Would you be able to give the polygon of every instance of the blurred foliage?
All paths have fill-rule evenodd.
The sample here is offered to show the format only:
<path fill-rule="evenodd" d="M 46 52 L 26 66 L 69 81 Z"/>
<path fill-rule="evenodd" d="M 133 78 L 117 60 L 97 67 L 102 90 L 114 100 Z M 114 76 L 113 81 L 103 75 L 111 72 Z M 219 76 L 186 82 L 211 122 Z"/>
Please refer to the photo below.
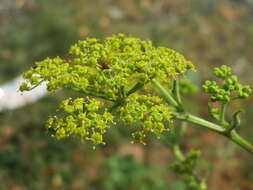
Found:
<path fill-rule="evenodd" d="M 133 157 L 128 155 L 124 157 L 111 157 L 109 160 L 105 162 L 105 168 L 102 173 L 100 177 L 94 182 L 91 189 L 117 190 L 120 189 L 137 189 L 141 190 L 152 189 L 156 189 L 160 190 L 167 189 L 168 185 L 164 181 L 162 173 L 158 170 L 154 168 L 147 167 L 142 164 L 137 162 Z"/>
<path fill-rule="evenodd" d="M 174 0 L 170 1 L 162 0 L 77 0 L 73 1 L 61 0 L 1 0 L 0 5 L 0 82 L 6 82 L 29 68 L 35 61 L 39 61 L 45 57 L 65 54 L 68 47 L 75 42 L 88 36 L 97 37 L 103 37 L 122 32 L 144 39 L 150 39 L 157 45 L 162 45 L 176 50 L 185 55 L 187 59 L 192 61 L 200 72 L 191 74 L 187 77 L 198 86 L 211 76 L 211 67 L 226 64 L 231 66 L 241 80 L 253 83 L 252 72 L 253 55 L 251 45 L 253 41 L 253 3 L 248 0 L 222 0 L 218 1 L 208 0 Z M 166 166 L 171 160 L 171 154 L 162 146 L 155 146 L 156 142 L 149 142 L 147 146 L 135 149 L 135 144 L 126 149 L 125 131 L 121 129 L 113 131 L 107 138 L 108 145 L 93 152 L 87 145 L 71 141 L 58 141 L 51 139 L 42 127 L 47 116 L 67 94 L 61 92 L 48 96 L 37 103 L 14 111 L 5 111 L 0 114 L 0 182 L 0 189 L 20 190 L 25 189 L 71 189 L 75 190 L 84 189 L 137 189 L 170 189 L 187 190 L 183 182 L 176 180 L 176 176 L 171 174 Z M 196 148 L 202 150 L 203 156 L 208 159 L 211 170 L 207 177 L 207 184 L 215 190 L 249 190 L 253 189 L 252 158 L 234 145 L 229 143 L 224 139 L 210 132 L 188 128 L 182 146 L 185 152 Z M 248 111 L 243 114 L 241 132 L 251 141 L 253 130 L 251 125 L 253 121 L 252 114 L 253 99 L 243 104 L 236 102 L 229 108 L 238 108 L 242 106 Z M 195 95 L 187 95 L 184 99 L 190 109 L 203 115 L 207 115 L 207 97 L 199 93 Z M 129 157 L 122 157 L 122 152 L 128 152 L 141 162 Z M 196 103 L 203 104 L 202 109 L 197 109 Z M 132 183 L 127 182 L 132 179 Z"/>
<path fill-rule="evenodd" d="M 186 185 L 189 190 L 207 190 L 207 188 L 204 180 L 198 178 L 196 174 L 195 169 L 198 164 L 197 160 L 200 156 L 200 151 L 192 150 L 189 152 L 188 152 L 185 158 L 185 159 L 175 162 L 170 165 L 170 169 L 176 173 L 180 174 L 184 174 L 186 176 L 184 181 Z"/>

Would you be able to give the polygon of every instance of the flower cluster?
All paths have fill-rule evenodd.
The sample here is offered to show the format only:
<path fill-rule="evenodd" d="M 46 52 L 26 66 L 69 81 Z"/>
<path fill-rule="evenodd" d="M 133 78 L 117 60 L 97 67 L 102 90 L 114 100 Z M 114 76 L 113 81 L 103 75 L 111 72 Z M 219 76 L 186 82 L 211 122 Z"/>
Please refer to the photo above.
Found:
<path fill-rule="evenodd" d="M 60 116 L 55 116 L 51 117 L 47 120 L 46 127 L 53 132 L 52 136 L 58 139 L 69 137 L 90 140 L 95 145 L 100 144 L 104 144 L 103 135 L 110 126 L 115 123 L 113 120 L 114 116 L 103 107 L 103 103 L 93 98 L 80 98 L 72 99 L 70 98 L 60 102 L 59 109 L 64 113 Z M 131 94 L 117 110 L 116 113 L 119 117 L 126 125 L 137 126 L 137 130 L 131 134 L 135 142 L 140 142 L 144 144 L 143 140 L 148 132 L 152 133 L 158 136 L 167 129 L 165 125 L 167 121 L 170 122 L 172 117 L 171 112 L 171 108 L 166 105 L 162 104 L 162 99 L 156 96 L 150 96 L 134 94 Z"/>
<path fill-rule="evenodd" d="M 215 67 L 213 73 L 216 77 L 221 78 L 225 78 L 232 74 L 231 72 L 231 68 L 230 67 L 226 65 L 222 65 L 221 67 Z"/>
<path fill-rule="evenodd" d="M 197 162 L 198 160 L 201 155 L 200 151 L 195 150 L 191 150 L 193 151 L 188 152 L 185 158 L 182 160 L 175 162 L 170 165 L 170 169 L 176 173 L 185 175 L 185 179 L 184 180 L 187 185 L 190 189 L 199 190 L 207 190 L 207 186 L 206 185 L 205 180 L 198 178 L 196 175 L 195 168 L 196 170 Z"/>
<path fill-rule="evenodd" d="M 139 82 L 144 84 L 148 83 L 151 79 L 156 78 L 165 81 L 167 81 L 169 77 L 174 77 L 185 72 L 190 69 L 194 69 L 193 64 L 185 59 L 182 55 L 171 49 L 163 47 L 154 47 L 150 41 L 142 41 L 136 38 L 126 36 L 122 34 L 118 34 L 101 40 L 90 38 L 79 42 L 71 47 L 69 51 L 71 57 L 68 61 L 58 57 L 54 58 L 48 58 L 40 62 L 36 62 L 36 66 L 25 72 L 23 76 L 26 80 L 20 87 L 20 91 L 27 91 L 32 89 L 44 81 L 47 82 L 47 87 L 49 91 L 64 88 L 82 92 L 86 95 L 100 97 L 111 100 L 115 100 L 120 97 L 125 97 L 133 85 Z"/>
<path fill-rule="evenodd" d="M 199 157 L 200 157 L 200 151 L 195 150 L 191 150 L 193 151 L 188 152 L 185 159 L 181 161 L 176 162 L 171 164 L 170 167 L 174 172 L 181 174 L 192 174 L 192 172 L 196 166 L 196 162 Z"/>
<path fill-rule="evenodd" d="M 103 139 L 103 135 L 113 122 L 113 115 L 106 110 L 101 110 L 102 106 L 101 102 L 95 99 L 83 98 L 77 98 L 73 100 L 71 99 L 67 99 L 63 101 L 59 106 L 60 110 L 64 112 L 63 116 L 57 116 L 49 117 L 46 124 L 47 128 L 53 131 L 53 137 L 60 139 L 68 137 L 73 137 L 81 139 L 85 139 L 89 140 L 94 144 L 104 144 Z"/>
<path fill-rule="evenodd" d="M 126 125 L 132 125 L 130 126 L 136 125 L 139 129 L 132 134 L 134 141 L 143 143 L 143 139 L 145 138 L 147 132 L 151 132 L 158 136 L 167 129 L 166 128 L 165 123 L 171 121 L 172 116 L 171 113 L 171 108 L 166 105 L 162 104 L 162 99 L 156 96 L 150 96 L 144 95 L 132 94 L 126 99 L 125 104 L 118 109 L 118 112 L 120 117 Z"/>
<path fill-rule="evenodd" d="M 20 85 L 20 91 L 28 91 L 45 82 L 49 91 L 61 89 L 67 89 L 80 92 L 86 97 L 94 97 L 90 99 L 85 98 L 69 99 L 63 101 L 59 106 L 63 114 L 59 116 L 50 117 L 46 125 L 48 129 L 53 131 L 53 136 L 59 139 L 73 136 L 82 139 L 86 139 L 91 141 L 95 144 L 103 144 L 103 135 L 113 121 L 112 113 L 108 112 L 103 106 L 101 102 L 94 98 L 103 99 L 104 103 L 108 101 L 117 105 L 118 102 L 123 102 L 117 109 L 116 114 L 128 125 L 137 125 L 139 130 L 136 130 L 132 135 L 135 141 L 142 142 L 147 132 L 155 133 L 158 136 L 166 129 L 165 124 L 171 119 L 170 108 L 163 104 L 161 98 L 154 96 L 139 95 L 135 92 L 146 85 L 154 78 L 162 82 L 170 82 L 169 79 L 185 73 L 185 72 L 194 68 L 193 64 L 185 59 L 182 55 L 175 51 L 164 47 L 154 47 L 150 41 L 142 41 L 136 38 L 126 36 L 122 34 L 118 34 L 101 40 L 93 38 L 89 38 L 70 47 L 69 52 L 68 59 L 65 60 L 59 57 L 53 58 L 47 58 L 43 61 L 37 62 L 35 66 L 22 75 L 26 81 Z"/>
<path fill-rule="evenodd" d="M 207 80 L 203 86 L 204 91 L 210 94 L 211 96 L 211 101 L 215 102 L 217 101 L 224 102 L 228 102 L 235 99 L 243 99 L 248 98 L 252 90 L 251 89 L 248 85 L 244 85 L 240 84 L 238 80 L 236 75 L 232 75 L 230 67 L 224 65 L 219 68 L 215 68 L 214 70 L 214 74 L 217 78 L 221 78 L 223 83 L 219 86 L 216 81 L 213 81 Z"/>
<path fill-rule="evenodd" d="M 180 93 L 183 94 L 191 94 L 196 93 L 197 89 L 198 90 L 196 86 L 192 85 L 194 84 L 187 80 L 180 80 L 179 83 L 180 89 Z"/>

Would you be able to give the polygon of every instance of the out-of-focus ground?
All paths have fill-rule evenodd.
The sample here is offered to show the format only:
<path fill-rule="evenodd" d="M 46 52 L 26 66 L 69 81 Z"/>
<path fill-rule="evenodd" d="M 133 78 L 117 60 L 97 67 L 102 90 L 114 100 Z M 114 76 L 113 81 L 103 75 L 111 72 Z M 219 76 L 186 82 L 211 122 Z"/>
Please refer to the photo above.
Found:
<path fill-rule="evenodd" d="M 33 65 L 33 63 L 47 57 L 60 55 L 64 56 L 69 46 L 78 40 L 88 37 L 103 37 L 122 32 L 143 39 L 151 39 L 155 45 L 160 45 L 172 48 L 182 53 L 196 65 L 198 71 L 188 77 L 200 88 L 203 81 L 211 77 L 211 68 L 224 64 L 230 65 L 242 81 L 253 86 L 252 72 L 253 68 L 253 2 L 249 0 L 204 0 L 91 0 L 77 0 L 73 1 L 65 0 L 0 0 L 0 85 L 11 80 Z M 167 167 L 173 159 L 171 153 L 155 139 L 151 138 L 145 147 L 138 144 L 131 145 L 129 136 L 124 128 L 112 131 L 107 136 L 107 145 L 93 151 L 91 146 L 70 140 L 57 141 L 50 138 L 43 127 L 48 115 L 55 113 L 55 109 L 58 102 L 70 94 L 63 92 L 55 92 L 35 103 L 13 111 L 0 111 L 0 189 L 17 190 L 33 189 L 38 190 L 50 189 L 77 190 L 85 189 L 92 190 L 144 190 L 157 189 L 186 190 L 179 177 L 174 175 Z M 193 148 L 200 149 L 203 155 L 199 165 L 201 175 L 207 179 L 210 190 L 253 190 L 253 158 L 248 153 L 229 142 L 224 138 L 211 132 L 194 127 L 189 127 L 186 136 L 181 145 L 185 152 Z M 235 102 L 229 109 L 242 107 L 246 110 L 242 116 L 242 125 L 239 132 L 253 143 L 253 98 L 243 102 Z M 207 117 L 207 96 L 200 91 L 196 95 L 188 96 L 184 99 L 186 106 L 195 113 Z"/>

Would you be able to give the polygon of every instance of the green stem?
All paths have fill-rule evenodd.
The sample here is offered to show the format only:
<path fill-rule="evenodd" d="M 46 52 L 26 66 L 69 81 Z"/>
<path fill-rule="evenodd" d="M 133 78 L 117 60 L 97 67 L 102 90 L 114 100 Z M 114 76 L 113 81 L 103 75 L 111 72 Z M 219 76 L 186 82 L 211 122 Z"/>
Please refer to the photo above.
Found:
<path fill-rule="evenodd" d="M 187 126 L 187 122 L 184 122 L 184 120 L 181 124 L 178 135 L 179 140 L 180 139 L 182 139 L 185 133 Z"/>
<path fill-rule="evenodd" d="M 120 100 L 116 102 L 109 108 L 109 112 L 113 112 L 113 110 L 114 110 L 125 103 L 124 102 L 123 100 Z"/>
<path fill-rule="evenodd" d="M 198 117 L 190 114 L 184 114 L 176 113 L 175 115 L 174 113 L 174 118 L 178 120 L 186 121 L 190 123 L 195 124 L 199 126 L 203 127 L 216 132 L 228 138 L 232 141 L 237 144 L 244 149 L 250 153 L 253 154 L 253 145 L 249 142 L 243 138 L 234 130 L 228 132 L 228 131 L 221 126 L 208 121 Z"/>
<path fill-rule="evenodd" d="M 154 79 L 152 81 L 153 85 L 157 88 L 167 101 L 172 105 L 177 108 L 179 108 L 179 104 L 177 102 L 172 96 L 159 82 Z"/>
<path fill-rule="evenodd" d="M 172 148 L 172 151 L 175 156 L 177 160 L 182 161 L 186 160 L 185 159 L 185 157 L 182 152 L 178 144 L 174 144 Z"/>
<path fill-rule="evenodd" d="M 177 102 L 178 102 L 181 106 L 182 102 L 180 94 L 179 80 L 177 79 L 176 78 L 173 82 L 173 93 L 175 96 Z"/>
<path fill-rule="evenodd" d="M 221 105 L 221 108 L 219 117 L 221 125 L 224 126 L 222 125 L 226 126 L 226 122 L 225 115 L 226 111 L 227 103 L 223 102 Z"/>
<path fill-rule="evenodd" d="M 186 121 L 190 123 L 198 125 L 209 129 L 210 130 L 214 131 L 218 133 L 222 133 L 225 132 L 225 129 L 222 127 L 218 125 L 203 119 L 193 115 L 186 113 L 180 114 L 182 113 L 174 113 L 174 119 L 185 121 Z"/>
<path fill-rule="evenodd" d="M 34 89 L 43 83 L 45 80 L 41 80 L 38 84 L 29 89 L 29 90 L 33 90 Z"/>
<path fill-rule="evenodd" d="M 253 145 L 249 142 L 243 138 L 234 130 L 232 130 L 229 134 L 225 134 L 223 135 L 227 137 L 235 143 L 240 146 L 246 150 L 250 153 L 253 154 Z"/>
<path fill-rule="evenodd" d="M 133 93 L 140 89 L 144 86 L 144 83 L 141 83 L 139 82 L 134 85 L 136 86 L 134 86 L 127 92 L 127 96 L 128 96 Z"/>
<path fill-rule="evenodd" d="M 227 129 L 227 131 L 228 133 L 235 129 L 235 128 L 239 127 L 240 123 L 240 120 L 239 115 L 242 111 L 243 110 L 239 110 L 234 113 L 233 114 L 233 119 L 230 125 Z"/>
<path fill-rule="evenodd" d="M 139 82 L 137 83 L 128 91 L 126 95 L 128 96 L 142 88 L 144 85 L 144 84 Z M 116 101 L 115 102 L 109 109 L 110 113 L 111 112 L 115 109 L 123 104 L 124 104 L 124 99 L 120 98 L 122 99 L 120 99 Z"/>
<path fill-rule="evenodd" d="M 173 114 L 174 115 L 174 119 L 185 121 L 208 129 L 218 133 L 224 136 L 225 136 L 238 145 L 250 153 L 253 154 L 253 146 L 251 143 L 244 139 L 238 134 L 237 134 L 235 130 L 230 131 L 225 129 L 224 126 L 218 125 L 201 118 L 188 113 L 182 113 L 178 112 Z M 157 81 L 153 79 L 153 84 L 159 89 L 160 93 L 164 96 L 166 100 L 174 106 L 174 107 L 179 108 L 179 106 L 178 104 L 167 90 Z"/>
<path fill-rule="evenodd" d="M 99 98 L 110 101 L 114 102 L 115 101 L 111 99 L 102 94 L 97 93 L 93 92 L 87 90 L 72 86 L 65 86 L 65 89 L 73 90 L 73 91 L 81 93 L 84 95 L 93 97 L 98 98 Z"/>

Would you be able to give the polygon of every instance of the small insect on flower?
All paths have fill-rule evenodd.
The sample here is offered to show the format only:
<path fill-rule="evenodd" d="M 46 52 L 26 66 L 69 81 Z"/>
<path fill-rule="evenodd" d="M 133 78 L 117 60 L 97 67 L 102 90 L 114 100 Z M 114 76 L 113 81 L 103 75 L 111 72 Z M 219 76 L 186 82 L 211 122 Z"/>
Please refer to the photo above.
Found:
<path fill-rule="evenodd" d="M 106 69 L 110 69 L 110 68 L 106 62 L 105 60 L 101 60 L 99 61 L 100 65 L 100 69 L 105 70 Z"/>

